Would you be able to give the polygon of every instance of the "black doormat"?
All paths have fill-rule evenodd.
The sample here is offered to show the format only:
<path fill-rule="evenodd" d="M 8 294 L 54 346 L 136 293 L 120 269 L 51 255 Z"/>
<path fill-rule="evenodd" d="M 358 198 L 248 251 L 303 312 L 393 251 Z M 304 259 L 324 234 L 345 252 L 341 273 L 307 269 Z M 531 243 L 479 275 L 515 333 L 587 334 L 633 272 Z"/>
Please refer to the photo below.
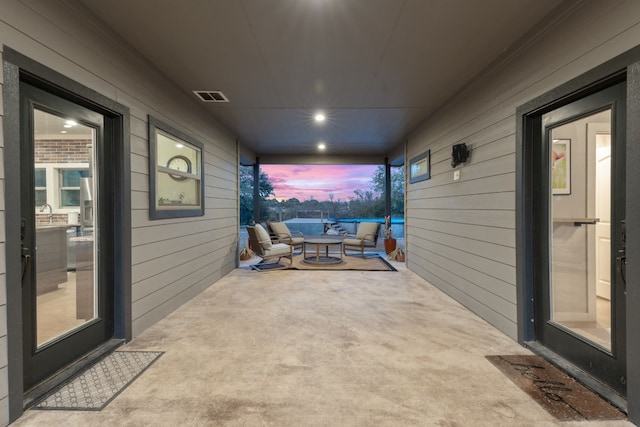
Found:
<path fill-rule="evenodd" d="M 159 358 L 164 352 L 138 351 L 115 351 L 56 389 L 32 407 L 32 409 L 55 410 L 100 411 L 105 407 L 119 394 Z"/>
<path fill-rule="evenodd" d="M 553 416 L 560 421 L 596 420 L 621 420 L 626 419 L 626 415 L 595 393 L 541 357 L 533 355 L 508 355 L 504 356 L 485 356 L 488 360 Z"/>

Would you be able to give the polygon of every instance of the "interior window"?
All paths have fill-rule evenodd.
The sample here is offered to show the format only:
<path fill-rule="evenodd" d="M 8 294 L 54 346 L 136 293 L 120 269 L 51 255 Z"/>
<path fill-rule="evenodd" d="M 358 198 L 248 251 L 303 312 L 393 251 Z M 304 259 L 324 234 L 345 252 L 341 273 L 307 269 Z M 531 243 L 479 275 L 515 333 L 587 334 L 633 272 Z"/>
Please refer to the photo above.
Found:
<path fill-rule="evenodd" d="M 35 185 L 35 202 L 36 206 L 44 206 L 47 202 L 47 190 L 46 169 L 35 169 L 35 177 L 34 181 Z"/>
<path fill-rule="evenodd" d="M 76 207 L 80 207 L 80 180 L 83 176 L 87 176 L 88 170 L 70 169 L 59 169 L 60 183 L 60 208 Z"/>

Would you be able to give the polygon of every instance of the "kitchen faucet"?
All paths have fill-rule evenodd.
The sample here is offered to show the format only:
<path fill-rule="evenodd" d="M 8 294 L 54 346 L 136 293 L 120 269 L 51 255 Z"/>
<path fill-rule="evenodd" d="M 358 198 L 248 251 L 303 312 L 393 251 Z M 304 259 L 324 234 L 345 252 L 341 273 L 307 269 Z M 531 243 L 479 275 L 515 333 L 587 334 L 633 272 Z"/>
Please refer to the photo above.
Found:
<path fill-rule="evenodd" d="M 49 224 L 52 224 L 53 219 L 52 214 L 52 207 L 50 204 L 46 203 L 42 205 L 40 209 L 40 212 L 44 212 L 44 211 L 47 207 L 49 208 L 49 212 L 48 216 Z"/>

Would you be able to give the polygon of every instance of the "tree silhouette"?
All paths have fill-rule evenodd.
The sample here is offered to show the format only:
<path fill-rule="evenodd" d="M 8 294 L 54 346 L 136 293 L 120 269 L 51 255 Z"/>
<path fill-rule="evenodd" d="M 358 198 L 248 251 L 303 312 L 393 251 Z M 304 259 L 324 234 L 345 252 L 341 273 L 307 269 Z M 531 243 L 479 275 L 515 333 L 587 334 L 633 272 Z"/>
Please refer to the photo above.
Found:
<path fill-rule="evenodd" d="M 395 217 L 404 217 L 404 202 L 405 180 L 405 175 L 404 166 L 400 167 L 391 167 L 391 214 Z M 385 187 L 385 167 L 379 164 L 372 178 L 372 190 L 378 193 L 384 195 Z"/>
<path fill-rule="evenodd" d="M 252 224 L 254 220 L 253 209 L 254 200 L 253 193 L 254 183 L 253 170 L 253 166 L 240 166 L 240 224 L 245 225 Z M 260 171 L 259 179 L 260 215 L 262 219 L 266 219 L 269 211 L 267 204 L 268 197 L 275 196 L 274 189 L 266 173 Z"/>

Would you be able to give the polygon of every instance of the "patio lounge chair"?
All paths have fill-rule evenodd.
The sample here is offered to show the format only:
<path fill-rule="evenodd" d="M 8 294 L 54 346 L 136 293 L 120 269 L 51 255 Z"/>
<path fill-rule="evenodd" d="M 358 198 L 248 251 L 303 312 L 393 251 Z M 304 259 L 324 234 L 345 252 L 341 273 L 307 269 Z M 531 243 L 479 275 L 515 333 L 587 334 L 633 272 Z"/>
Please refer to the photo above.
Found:
<path fill-rule="evenodd" d="M 275 237 L 271 239 L 279 243 L 284 243 L 288 244 L 292 246 L 294 250 L 298 248 L 302 249 L 302 247 L 304 240 L 304 235 L 300 232 L 294 232 L 297 234 L 295 236 L 289 229 L 285 222 L 269 222 L 268 226 L 273 236 Z"/>
<path fill-rule="evenodd" d="M 347 249 L 360 251 L 362 257 L 364 257 L 365 248 L 375 248 L 377 245 L 378 236 L 380 224 L 372 222 L 363 222 L 359 224 L 356 236 L 349 235 L 345 235 L 343 241 L 343 249 L 346 256 L 347 254 Z"/>
<path fill-rule="evenodd" d="M 279 258 L 275 264 L 279 266 L 280 258 L 289 258 L 291 266 L 293 255 L 293 247 L 285 243 L 273 243 L 268 233 L 263 226 L 257 224 L 254 226 L 246 226 L 246 227 L 251 245 L 255 253 L 262 258 L 261 264 L 268 259 Z M 285 266 L 281 266 L 281 268 L 285 268 Z"/>

